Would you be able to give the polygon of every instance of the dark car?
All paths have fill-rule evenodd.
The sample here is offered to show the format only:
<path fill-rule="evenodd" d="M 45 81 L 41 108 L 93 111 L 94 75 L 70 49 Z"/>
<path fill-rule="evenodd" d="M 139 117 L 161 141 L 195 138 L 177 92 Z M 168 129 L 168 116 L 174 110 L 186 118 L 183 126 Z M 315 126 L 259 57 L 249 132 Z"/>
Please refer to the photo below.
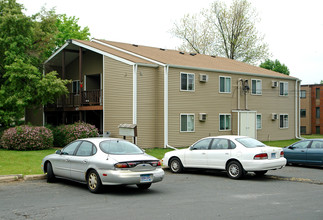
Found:
<path fill-rule="evenodd" d="M 323 139 L 305 139 L 307 140 L 302 140 L 295 143 L 287 147 L 283 148 L 284 152 L 284 155 L 287 160 L 288 165 L 289 164 L 297 164 L 318 165 L 323 165 Z"/>

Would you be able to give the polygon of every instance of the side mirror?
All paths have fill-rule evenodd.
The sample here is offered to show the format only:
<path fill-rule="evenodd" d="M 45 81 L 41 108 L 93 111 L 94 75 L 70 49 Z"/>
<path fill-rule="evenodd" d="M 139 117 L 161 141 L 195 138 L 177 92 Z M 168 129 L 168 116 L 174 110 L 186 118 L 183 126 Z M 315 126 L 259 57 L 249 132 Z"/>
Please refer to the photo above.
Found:
<path fill-rule="evenodd" d="M 292 146 L 287 147 L 292 150 L 295 149 L 295 148 L 296 147 Z"/>
<path fill-rule="evenodd" d="M 56 150 L 55 154 L 61 154 L 61 150 Z"/>

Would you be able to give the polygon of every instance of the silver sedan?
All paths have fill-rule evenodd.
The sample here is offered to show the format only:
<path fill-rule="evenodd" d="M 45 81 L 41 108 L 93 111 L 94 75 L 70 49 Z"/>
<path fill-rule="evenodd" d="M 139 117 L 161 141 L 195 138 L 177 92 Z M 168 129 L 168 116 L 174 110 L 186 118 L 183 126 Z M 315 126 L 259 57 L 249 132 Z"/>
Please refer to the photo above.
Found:
<path fill-rule="evenodd" d="M 107 138 L 87 138 L 77 140 L 69 144 L 61 150 L 57 150 L 55 154 L 47 155 L 42 161 L 41 165 L 44 173 L 47 173 L 47 182 L 53 182 L 58 178 L 68 179 L 79 182 L 86 183 L 91 192 L 96 193 L 100 191 L 103 185 L 127 185 L 136 184 L 141 189 L 148 189 L 152 183 L 162 181 L 165 173 L 161 167 L 161 162 L 156 158 L 147 154 L 141 149 L 135 145 L 123 139 Z"/>

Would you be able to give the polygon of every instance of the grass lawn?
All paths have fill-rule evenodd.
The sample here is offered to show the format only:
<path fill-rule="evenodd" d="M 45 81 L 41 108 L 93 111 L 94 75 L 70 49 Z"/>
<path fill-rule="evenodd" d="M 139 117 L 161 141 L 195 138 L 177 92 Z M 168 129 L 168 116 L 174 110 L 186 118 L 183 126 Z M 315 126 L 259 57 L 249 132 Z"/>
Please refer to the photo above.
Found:
<path fill-rule="evenodd" d="M 0 149 L 0 175 L 19 174 L 27 175 L 36 174 L 42 174 L 41 163 L 42 160 L 45 156 L 55 152 L 57 149 L 53 149 L 34 151 L 11 151 L 3 149 Z M 166 148 L 168 149 L 158 148 L 148 148 L 150 149 L 145 149 L 146 153 L 154 156 L 159 159 L 162 159 L 165 153 L 173 149 Z M 297 139 L 291 139 L 293 140 L 271 141 L 264 141 L 262 142 L 270 146 L 285 147 L 299 140 Z M 322 138 L 323 140 L 323 135 L 305 135 L 301 137 L 308 138 Z"/>
<path fill-rule="evenodd" d="M 52 149 L 35 151 L 16 151 L 10 150 L 0 149 L 0 175 L 19 174 L 29 175 L 34 174 L 42 174 L 41 164 L 42 158 L 49 154 L 53 153 L 57 150 L 56 149 Z"/>

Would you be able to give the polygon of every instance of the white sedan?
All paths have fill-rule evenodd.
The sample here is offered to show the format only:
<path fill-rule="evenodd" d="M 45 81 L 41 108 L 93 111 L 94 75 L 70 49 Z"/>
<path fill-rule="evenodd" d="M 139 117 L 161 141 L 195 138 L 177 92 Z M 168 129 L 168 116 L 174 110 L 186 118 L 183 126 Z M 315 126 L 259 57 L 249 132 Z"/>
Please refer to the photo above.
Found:
<path fill-rule="evenodd" d="M 286 164 L 286 160 L 282 148 L 272 147 L 268 146 L 257 140 L 249 137 L 241 136 L 219 136 L 215 137 L 207 137 L 200 140 L 195 143 L 187 149 L 176 150 L 168 152 L 164 155 L 163 162 L 164 166 L 169 168 L 174 173 L 178 173 L 182 171 L 186 168 L 197 168 L 223 170 L 226 171 L 229 177 L 235 179 L 239 179 L 248 172 L 253 172 L 257 175 L 264 175 L 269 170 L 273 170 L 283 168 Z"/>

